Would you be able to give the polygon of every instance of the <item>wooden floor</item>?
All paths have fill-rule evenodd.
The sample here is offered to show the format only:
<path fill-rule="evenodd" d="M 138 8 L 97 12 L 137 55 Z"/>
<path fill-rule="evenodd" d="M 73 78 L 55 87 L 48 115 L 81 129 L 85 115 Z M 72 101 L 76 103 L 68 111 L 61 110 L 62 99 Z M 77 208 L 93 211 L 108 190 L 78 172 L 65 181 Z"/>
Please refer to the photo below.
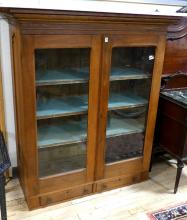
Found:
<path fill-rule="evenodd" d="M 176 195 L 173 194 L 173 188 L 176 172 L 176 168 L 175 164 L 170 165 L 162 161 L 153 165 L 149 180 L 141 183 L 94 195 L 74 200 L 44 208 L 32 211 L 28 211 L 27 205 L 24 200 L 21 188 L 17 179 L 15 179 L 8 183 L 6 190 L 7 194 L 8 220 L 130 220 L 128 219 L 141 220 L 148 219 L 145 214 L 148 212 L 181 203 L 187 201 L 187 166 L 185 166 L 181 179 L 179 189 Z"/>

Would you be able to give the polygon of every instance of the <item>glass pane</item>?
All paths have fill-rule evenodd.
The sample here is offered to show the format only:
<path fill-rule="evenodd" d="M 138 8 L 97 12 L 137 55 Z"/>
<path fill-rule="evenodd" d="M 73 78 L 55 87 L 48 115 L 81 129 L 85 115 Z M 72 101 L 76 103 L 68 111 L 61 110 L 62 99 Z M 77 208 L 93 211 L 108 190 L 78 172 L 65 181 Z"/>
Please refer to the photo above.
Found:
<path fill-rule="evenodd" d="M 86 163 L 86 144 L 87 143 L 83 142 L 81 143 L 77 143 L 58 146 L 54 146 L 53 148 L 43 148 L 39 149 L 39 159 L 40 163 L 39 164 L 40 176 L 45 176 L 52 175 L 56 173 L 61 173 L 70 171 L 80 169 L 86 166 L 85 161 Z"/>
<path fill-rule="evenodd" d="M 110 163 L 134 157 L 141 156 L 143 153 L 145 130 L 148 107 L 151 84 L 151 80 L 153 68 L 155 48 L 151 47 L 151 48 L 146 47 L 142 48 L 138 47 L 128 47 L 124 48 L 120 47 L 121 48 L 113 48 L 112 53 L 112 63 L 110 77 L 110 86 L 108 108 L 108 117 L 106 135 L 106 154 L 105 159 L 106 163 Z"/>
<path fill-rule="evenodd" d="M 88 91 L 90 52 L 90 48 L 71 48 L 69 49 L 39 49 L 35 51 L 36 73 L 36 97 L 37 109 L 36 109 L 38 140 L 37 139 L 39 166 L 39 175 L 40 177 L 86 168 L 86 155 L 87 133 Z"/>
<path fill-rule="evenodd" d="M 78 169 L 85 167 L 86 159 L 86 139 L 87 123 L 87 119 L 86 115 L 77 115 L 77 116 L 57 118 L 56 119 L 40 120 L 38 122 L 38 140 L 39 156 L 40 176 L 49 175 L 56 173 L 65 172 Z"/>
<path fill-rule="evenodd" d="M 80 84 L 68 84 L 64 85 L 48 86 L 42 86 L 37 88 L 37 118 L 40 119 L 65 116 L 77 114 L 87 113 L 88 105 L 88 93 L 87 95 L 88 88 L 88 84 L 86 83 L 82 84 L 78 83 Z"/>
<path fill-rule="evenodd" d="M 87 82 L 89 78 L 89 67 L 90 49 L 86 48 L 76 48 L 78 49 L 73 48 L 67 49 L 39 49 L 35 51 L 36 61 L 36 81 L 37 85 L 55 84 L 78 83 L 83 82 Z"/>

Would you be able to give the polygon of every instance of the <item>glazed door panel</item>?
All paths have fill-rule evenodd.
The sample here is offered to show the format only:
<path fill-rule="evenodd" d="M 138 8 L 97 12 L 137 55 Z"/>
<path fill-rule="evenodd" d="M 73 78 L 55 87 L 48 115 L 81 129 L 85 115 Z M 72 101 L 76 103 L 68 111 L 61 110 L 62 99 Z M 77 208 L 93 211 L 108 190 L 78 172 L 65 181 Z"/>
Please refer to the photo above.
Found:
<path fill-rule="evenodd" d="M 27 162 L 30 171 L 31 181 L 34 184 L 40 183 L 40 192 L 45 192 L 57 189 L 60 185 L 64 188 L 82 184 L 93 181 L 94 170 L 95 162 L 92 158 L 95 154 L 98 100 L 99 78 L 100 52 L 100 37 L 92 36 L 66 36 L 25 36 L 23 40 L 24 44 L 23 57 L 24 77 L 25 92 L 24 96 L 25 104 L 25 121 L 26 135 L 30 135 L 28 146 L 30 157 Z M 89 106 L 95 106 L 94 109 Z M 53 178 L 55 182 L 53 185 Z"/>
<path fill-rule="evenodd" d="M 103 43 L 103 57 L 102 80 L 100 106 L 100 115 L 104 120 L 100 123 L 99 142 L 102 146 L 98 151 L 100 155 L 97 161 L 98 166 L 96 171 L 98 180 L 104 178 L 111 178 L 115 176 L 126 175 L 132 175 L 139 172 L 147 170 L 147 166 L 144 167 L 144 160 L 149 160 L 148 156 L 146 156 L 147 152 L 151 153 L 151 140 L 153 135 L 153 131 L 148 131 L 147 127 L 151 124 L 154 124 L 158 99 L 159 85 L 156 86 L 155 91 L 152 91 L 153 82 L 157 80 L 160 81 L 160 74 L 155 66 L 159 64 L 158 54 L 159 38 L 160 37 L 151 35 L 145 38 L 143 35 L 134 35 L 114 36 L 104 36 Z M 155 108 L 155 112 L 149 113 L 151 108 Z M 150 99 L 154 99 L 154 104 L 150 104 Z M 147 147 L 149 141 L 150 147 Z"/>
<path fill-rule="evenodd" d="M 143 150 L 145 133 L 145 129 L 148 107 L 151 85 L 152 74 L 155 54 L 155 48 L 153 47 L 133 46 L 135 47 L 112 47 L 112 57 L 109 80 L 110 80 L 107 119 L 106 140 L 105 163 L 108 164 L 136 157 L 143 156 Z"/>

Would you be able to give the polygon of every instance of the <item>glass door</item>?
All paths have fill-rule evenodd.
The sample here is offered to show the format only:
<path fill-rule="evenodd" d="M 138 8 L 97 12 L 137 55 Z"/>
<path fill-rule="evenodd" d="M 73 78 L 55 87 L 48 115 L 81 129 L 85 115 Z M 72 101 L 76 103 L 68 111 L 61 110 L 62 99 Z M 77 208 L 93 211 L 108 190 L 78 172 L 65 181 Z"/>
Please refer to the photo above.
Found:
<path fill-rule="evenodd" d="M 96 179 L 98 180 L 110 178 L 117 176 L 133 176 L 133 173 L 143 172 L 144 167 L 144 163 L 148 164 L 152 141 L 154 125 L 153 127 L 156 116 L 153 105 L 156 107 L 159 93 L 159 86 L 160 72 L 157 76 L 156 73 L 157 69 L 155 68 L 159 63 L 158 54 L 159 40 L 158 36 L 151 35 L 146 37 L 143 35 L 125 35 L 119 36 L 115 35 L 104 37 L 103 42 L 103 50 L 102 83 L 100 98 L 100 118 L 104 118 L 102 122 L 100 119 L 99 130 L 98 144 L 99 142 L 96 174 L 97 172 Z M 153 90 L 153 84 L 156 84 L 154 92 Z M 124 180 L 121 179 L 121 185 Z M 110 183 L 112 185 L 118 183 Z M 145 169 L 147 170 L 147 165 Z"/>
<path fill-rule="evenodd" d="M 41 177 L 78 170 L 86 168 L 87 136 L 88 112 L 88 103 L 90 68 L 90 48 L 60 48 L 56 49 L 35 49 L 36 77 L 37 117 L 37 125 L 38 137 L 37 141 L 39 161 L 39 176 Z"/>
<path fill-rule="evenodd" d="M 28 51 L 25 51 L 25 63 L 28 62 L 24 71 L 26 74 L 24 80 L 26 88 L 24 96 L 27 103 L 27 108 L 24 114 L 29 120 L 26 121 L 28 129 L 28 135 L 32 136 L 28 145 L 30 156 L 28 159 L 30 174 L 33 179 L 32 183 L 36 185 L 40 183 L 40 192 L 43 193 L 58 189 L 60 185 L 63 189 L 93 181 L 95 163 L 93 159 L 95 156 L 96 134 L 98 107 L 99 75 L 100 55 L 100 37 L 89 35 L 72 35 L 74 36 L 65 35 L 49 36 L 45 35 L 34 38 L 31 36 L 24 38 L 25 45 L 28 45 Z M 89 106 L 95 106 L 94 109 Z"/>
<path fill-rule="evenodd" d="M 108 164 L 135 157 L 143 156 L 143 151 L 145 132 L 147 117 L 149 98 L 151 86 L 151 82 L 155 53 L 155 47 L 114 47 L 112 50 L 112 57 L 110 74 L 108 110 L 107 115 L 106 144 L 105 162 Z"/>

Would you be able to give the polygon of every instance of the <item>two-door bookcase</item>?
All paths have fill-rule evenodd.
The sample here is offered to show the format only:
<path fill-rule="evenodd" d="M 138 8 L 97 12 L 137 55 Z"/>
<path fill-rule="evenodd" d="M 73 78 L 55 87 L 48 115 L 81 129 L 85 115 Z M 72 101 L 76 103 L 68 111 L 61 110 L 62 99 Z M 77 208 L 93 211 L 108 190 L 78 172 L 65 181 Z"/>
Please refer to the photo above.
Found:
<path fill-rule="evenodd" d="M 13 16 L 11 24 L 15 92 L 16 102 L 17 126 L 18 156 L 20 179 L 29 208 L 32 209 L 69 199 L 107 190 L 142 181 L 148 178 L 149 167 L 158 101 L 166 38 L 167 25 L 175 20 L 168 17 L 161 17 L 100 13 L 76 12 L 18 9 L 7 9 L 6 11 Z"/>

